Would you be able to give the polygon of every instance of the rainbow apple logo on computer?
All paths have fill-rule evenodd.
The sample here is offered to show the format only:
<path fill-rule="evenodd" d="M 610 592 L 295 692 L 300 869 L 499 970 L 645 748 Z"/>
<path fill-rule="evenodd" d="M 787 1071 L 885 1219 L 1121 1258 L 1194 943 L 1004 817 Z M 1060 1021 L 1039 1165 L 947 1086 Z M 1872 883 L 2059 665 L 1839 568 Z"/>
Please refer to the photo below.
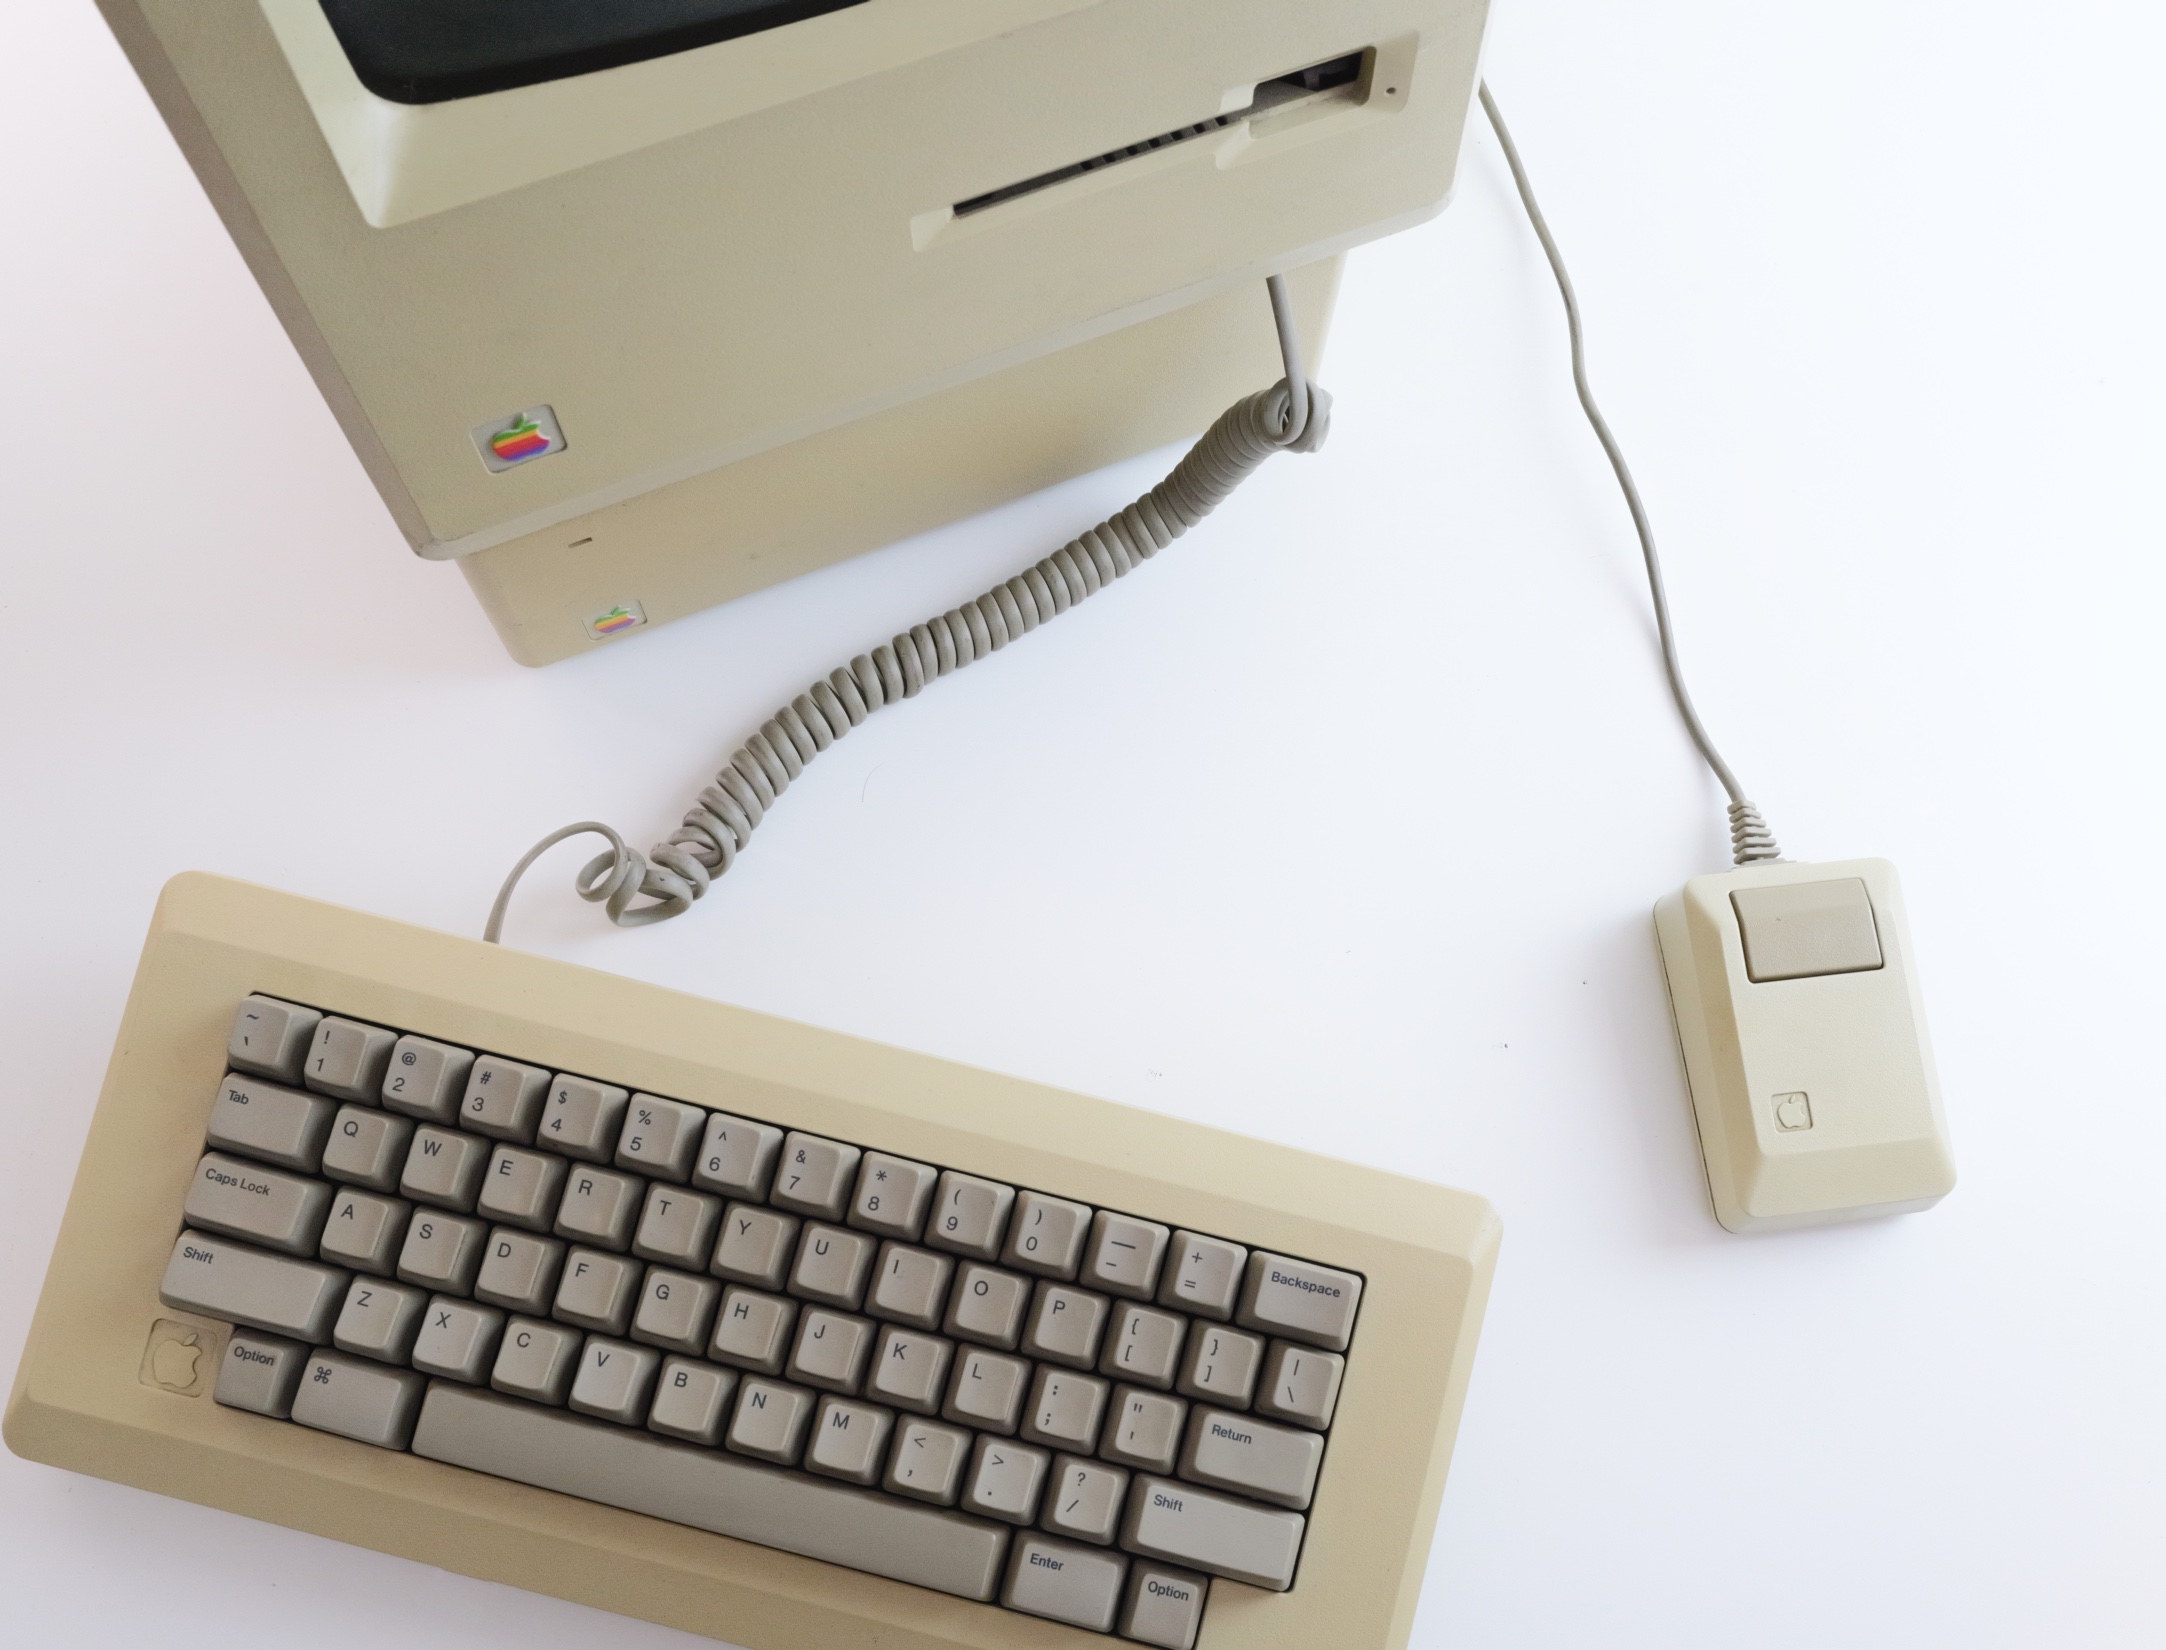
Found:
<path fill-rule="evenodd" d="M 609 609 L 589 616 L 586 620 L 587 631 L 594 640 L 602 640 L 645 625 L 649 621 L 643 607 L 638 601 L 627 601 L 613 606 Z"/>
<path fill-rule="evenodd" d="M 492 472 L 502 472 L 563 450 L 568 445 L 552 408 L 543 404 L 475 427 L 471 434 L 485 466 Z"/>
<path fill-rule="evenodd" d="M 508 463 L 515 463 L 547 451 L 551 444 L 550 438 L 532 418 L 522 415 L 510 426 L 491 437 L 490 447 L 495 455 Z"/>

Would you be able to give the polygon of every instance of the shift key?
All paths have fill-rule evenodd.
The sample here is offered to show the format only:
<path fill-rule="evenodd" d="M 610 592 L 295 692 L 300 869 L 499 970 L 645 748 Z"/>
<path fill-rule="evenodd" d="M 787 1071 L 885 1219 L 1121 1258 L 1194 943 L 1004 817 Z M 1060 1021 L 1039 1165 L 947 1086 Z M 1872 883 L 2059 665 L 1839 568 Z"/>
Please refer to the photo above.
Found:
<path fill-rule="evenodd" d="M 160 1286 L 160 1300 L 169 1306 L 223 1321 L 282 1334 L 313 1344 L 327 1342 L 344 1297 L 349 1274 L 336 1268 L 277 1256 L 230 1240 L 186 1229 L 177 1240 Z"/>
<path fill-rule="evenodd" d="M 1119 1543 L 1125 1550 L 1275 1591 L 1290 1588 L 1305 1528 L 1305 1518 L 1298 1513 L 1272 1510 L 1201 1491 L 1186 1483 L 1145 1476 L 1135 1482 Z"/>

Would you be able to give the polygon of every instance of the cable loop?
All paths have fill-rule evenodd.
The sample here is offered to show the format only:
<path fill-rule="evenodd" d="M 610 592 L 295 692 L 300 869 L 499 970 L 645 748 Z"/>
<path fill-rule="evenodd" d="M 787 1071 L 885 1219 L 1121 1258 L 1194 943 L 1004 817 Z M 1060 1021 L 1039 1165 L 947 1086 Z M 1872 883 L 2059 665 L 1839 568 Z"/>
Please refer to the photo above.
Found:
<path fill-rule="evenodd" d="M 607 837 L 611 849 L 588 860 L 574 880 L 580 897 L 603 906 L 612 923 L 629 927 L 665 921 L 691 908 L 732 865 L 775 802 L 811 761 L 871 714 L 992 653 L 1107 587 L 1201 522 L 1268 458 L 1281 451 L 1315 452 L 1328 435 L 1330 396 L 1306 380 L 1288 296 L 1279 276 L 1268 282 L 1288 377 L 1245 398 L 1219 417 L 1157 488 L 1018 574 L 951 612 L 935 617 L 858 656 L 782 706 L 731 755 L 667 841 L 640 855 L 608 826 L 588 821 L 553 832 L 521 859 L 497 897 L 484 938 L 497 942 L 513 886 L 543 851 L 570 836 L 592 832 Z"/>

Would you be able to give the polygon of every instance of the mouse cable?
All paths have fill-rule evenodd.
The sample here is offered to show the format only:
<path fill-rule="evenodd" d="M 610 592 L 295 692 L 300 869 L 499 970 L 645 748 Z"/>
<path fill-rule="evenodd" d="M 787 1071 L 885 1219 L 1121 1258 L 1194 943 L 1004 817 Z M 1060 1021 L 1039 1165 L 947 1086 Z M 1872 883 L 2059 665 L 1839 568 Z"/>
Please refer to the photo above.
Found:
<path fill-rule="evenodd" d="M 1640 544 L 1657 625 L 1664 668 L 1675 705 L 1692 740 L 1727 795 L 1734 862 L 1739 865 L 1782 858 L 1777 841 L 1705 730 L 1683 679 L 1662 570 L 1647 512 L 1621 448 L 1591 393 L 1585 364 L 1583 324 L 1575 289 L 1512 138 L 1485 81 L 1478 86 L 1479 101 L 1498 140 L 1526 214 L 1546 256 L 1562 298 L 1568 324 L 1572 373 L 1578 400 L 1607 457 L 1623 493 Z"/>
<path fill-rule="evenodd" d="M 1307 379 L 1289 294 L 1281 276 L 1266 281 L 1285 373 L 1283 380 L 1227 409 L 1163 481 L 1143 497 L 993 590 L 861 654 L 782 707 L 735 751 L 668 840 L 641 855 L 607 824 L 584 820 L 548 834 L 518 861 L 496 897 L 482 937 L 497 944 L 513 889 L 540 854 L 570 837 L 597 833 L 610 844 L 577 872 L 575 890 L 623 927 L 664 921 L 688 910 L 733 863 L 770 807 L 813 758 L 886 704 L 916 696 L 926 685 L 991 653 L 1113 583 L 1195 526 L 1276 452 L 1318 450 L 1328 433 L 1330 397 Z"/>
<path fill-rule="evenodd" d="M 852 660 L 779 710 L 734 752 L 668 840 L 641 856 L 608 824 L 582 820 L 541 838 L 512 868 L 492 905 L 483 939 L 498 943 L 512 893 L 531 865 L 554 845 L 577 835 L 600 834 L 610 846 L 580 868 L 574 889 L 624 927 L 663 921 L 685 912 L 730 868 L 769 808 L 811 760 L 871 713 L 998 649 L 1128 573 L 1201 520 L 1276 451 L 1315 452 L 1328 434 L 1329 394 L 1307 381 L 1288 289 L 1276 274 L 1266 281 L 1286 375 L 1279 383 L 1230 407 L 1159 487 L 1014 578 Z M 1621 448 L 1593 397 L 1586 374 L 1583 324 L 1575 289 L 1499 108 L 1484 81 L 1477 92 L 1564 301 L 1576 394 L 1620 484 L 1642 549 L 1667 682 L 1689 735 L 1726 793 L 1735 863 L 1780 859 L 1778 843 L 1704 728 L 1683 679 L 1660 561 L 1644 505 Z"/>

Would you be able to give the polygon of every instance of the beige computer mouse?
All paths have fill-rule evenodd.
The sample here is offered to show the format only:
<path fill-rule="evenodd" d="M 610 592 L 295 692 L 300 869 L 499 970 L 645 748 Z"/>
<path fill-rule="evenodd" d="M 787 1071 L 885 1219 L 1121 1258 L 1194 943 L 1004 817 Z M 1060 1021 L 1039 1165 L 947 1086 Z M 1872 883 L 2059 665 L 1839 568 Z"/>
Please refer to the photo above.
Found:
<path fill-rule="evenodd" d="M 1947 1194 L 1956 1178 L 1895 869 L 1882 859 L 1824 863 L 1761 862 L 1694 879 L 1656 906 L 1655 922 L 1717 1218 L 1734 1232 L 1825 1224 L 1923 1210 Z"/>

